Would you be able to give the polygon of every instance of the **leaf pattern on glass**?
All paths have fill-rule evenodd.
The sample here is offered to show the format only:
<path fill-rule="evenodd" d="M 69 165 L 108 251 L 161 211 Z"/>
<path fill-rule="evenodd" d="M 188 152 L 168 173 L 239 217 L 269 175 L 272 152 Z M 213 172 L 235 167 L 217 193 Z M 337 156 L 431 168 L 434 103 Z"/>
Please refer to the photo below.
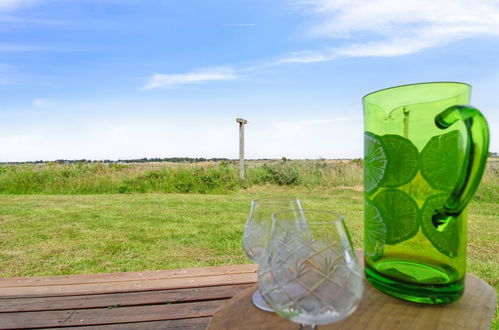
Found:
<path fill-rule="evenodd" d="M 343 259 L 340 257 L 334 259 L 330 257 L 324 257 L 321 263 L 318 265 L 317 270 L 324 276 L 329 277 L 330 274 L 333 273 L 337 266 L 337 261 Z"/>
<path fill-rule="evenodd" d="M 309 269 L 305 264 L 305 262 L 301 260 L 296 260 L 295 266 L 295 270 L 296 278 L 301 277 L 305 275 Z"/>
<path fill-rule="evenodd" d="M 294 236 L 292 233 L 288 232 L 284 232 L 278 237 L 277 242 L 277 243 L 280 247 L 285 248 L 289 247 L 293 245 L 294 237 Z"/>
<path fill-rule="evenodd" d="M 315 240 L 313 233 L 309 231 L 306 232 L 301 234 L 300 236 L 301 242 L 303 245 L 304 246 L 310 246 Z"/>
<path fill-rule="evenodd" d="M 267 265 L 272 266 L 270 265 L 275 265 L 277 262 L 277 254 L 275 252 L 271 251 L 269 251 L 267 255 Z"/>

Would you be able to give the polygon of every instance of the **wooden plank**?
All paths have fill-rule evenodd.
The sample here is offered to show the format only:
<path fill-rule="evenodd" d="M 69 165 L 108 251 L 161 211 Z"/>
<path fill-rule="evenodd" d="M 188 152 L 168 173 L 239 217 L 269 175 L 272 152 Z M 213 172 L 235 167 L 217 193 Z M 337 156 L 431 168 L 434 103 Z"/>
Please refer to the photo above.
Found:
<path fill-rule="evenodd" d="M 46 330 L 54 329 L 61 330 L 65 329 L 82 330 L 155 330 L 159 329 L 180 330 L 205 330 L 211 317 L 202 317 L 199 318 L 158 321 L 146 322 L 142 322 L 122 324 L 100 325 L 93 326 L 73 327 L 46 328 Z"/>
<path fill-rule="evenodd" d="M 62 311 L 50 311 L 30 312 L 8 313 L 2 314 L 0 318 L 0 329 L 24 329 L 69 326 L 102 325 L 121 323 L 184 319 L 212 316 L 214 312 L 224 304 L 227 300 L 214 300 L 212 301 L 187 303 L 164 305 L 154 305 L 127 307 L 108 309 L 86 309 Z"/>
<path fill-rule="evenodd" d="M 413 303 L 397 299 L 383 293 L 366 283 L 366 288 L 363 299 L 355 312 L 347 318 L 336 323 L 320 326 L 323 330 L 332 329 L 365 329 L 369 330 L 380 329 L 444 330 L 451 329 L 490 329 L 491 322 L 494 315 L 496 304 L 495 290 L 482 280 L 467 273 L 464 296 L 456 302 L 446 305 L 430 305 Z M 285 329 L 298 329 L 298 325 L 291 322 L 274 314 L 262 311 L 253 306 L 250 298 L 256 286 L 244 291 L 234 297 L 212 317 L 208 328 L 216 330 L 223 329 L 270 329 L 274 330 Z"/>
<path fill-rule="evenodd" d="M 50 286 L 98 283 L 122 282 L 165 279 L 204 276 L 227 275 L 233 274 L 252 273 L 256 272 L 259 267 L 255 264 L 244 264 L 242 265 L 220 266 L 166 270 L 135 272 L 128 272 L 105 274 L 66 275 L 62 276 L 30 277 L 4 278 L 0 278 L 0 288 L 7 287 L 38 286 Z"/>
<path fill-rule="evenodd" d="M 115 306 L 121 306 L 119 307 L 170 303 L 191 302 L 218 299 L 228 299 L 252 285 L 252 284 L 222 286 L 187 289 L 165 290 L 128 293 L 105 294 L 78 296 L 30 298 L 8 298 L 0 299 L 0 313 L 11 312 L 40 311 L 60 310 L 94 308 L 105 308 Z"/>
<path fill-rule="evenodd" d="M 225 275 L 204 276 L 158 279 L 154 279 L 126 282 L 93 283 L 53 286 L 32 286 L 6 287 L 0 288 L 0 298 L 31 297 L 73 296 L 78 295 L 133 292 L 142 291 L 160 290 L 203 287 L 209 286 L 232 285 L 254 283 L 257 276 L 255 272 L 250 273 L 240 273 Z"/>

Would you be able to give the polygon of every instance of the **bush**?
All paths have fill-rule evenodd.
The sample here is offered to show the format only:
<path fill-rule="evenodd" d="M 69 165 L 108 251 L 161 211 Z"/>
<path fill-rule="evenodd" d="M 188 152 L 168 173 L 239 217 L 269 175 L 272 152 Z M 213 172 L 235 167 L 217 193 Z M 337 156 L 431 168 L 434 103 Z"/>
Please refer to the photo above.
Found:
<path fill-rule="evenodd" d="M 282 160 L 282 161 L 275 165 L 265 166 L 273 183 L 280 185 L 298 185 L 300 181 L 300 171 L 296 165 L 297 163 L 290 162 L 286 160 Z"/>

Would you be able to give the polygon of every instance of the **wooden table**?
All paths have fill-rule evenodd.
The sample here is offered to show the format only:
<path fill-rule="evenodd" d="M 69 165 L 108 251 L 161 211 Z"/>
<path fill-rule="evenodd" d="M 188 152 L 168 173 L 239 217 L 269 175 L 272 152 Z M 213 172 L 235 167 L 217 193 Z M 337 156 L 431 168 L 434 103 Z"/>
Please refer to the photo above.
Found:
<path fill-rule="evenodd" d="M 61 328 L 77 327 L 83 329 L 205 329 L 213 314 L 231 298 L 256 282 L 256 265 L 246 265 L 194 268 L 178 270 L 63 276 L 0 279 L 0 329 Z"/>
<path fill-rule="evenodd" d="M 207 329 L 294 329 L 296 325 L 273 314 L 258 310 L 252 305 L 250 297 L 254 289 L 257 265 L 241 265 L 184 269 L 178 270 L 63 276 L 0 279 L 0 329 L 66 328 L 83 329 Z M 385 295 L 371 287 L 367 287 L 362 303 L 354 314 L 339 324 L 319 328 L 330 329 L 483 329 L 489 328 L 495 307 L 495 291 L 479 278 L 468 274 L 466 295 L 457 303 L 446 306 L 432 306 L 409 303 Z"/>
<path fill-rule="evenodd" d="M 465 279 L 465 291 L 462 297 L 456 302 L 445 305 L 434 305 L 420 304 L 401 300 L 380 292 L 365 281 L 365 288 L 362 300 L 354 313 L 348 317 L 338 322 L 317 327 L 324 330 L 345 329 L 358 330 L 402 329 L 423 330 L 457 330 L 480 329 L 489 330 L 496 307 L 496 291 L 481 279 L 468 273 Z M 287 330 L 298 329 L 298 325 L 275 314 L 259 310 L 252 304 L 251 297 L 257 286 L 254 285 L 234 297 L 214 314 L 207 328 L 214 330 L 231 329 Z M 363 260 L 363 251 L 357 250 L 357 256 L 359 260 Z"/>
<path fill-rule="evenodd" d="M 496 304 L 495 291 L 482 280 L 467 273 L 465 293 L 461 299 L 449 305 L 433 305 L 419 304 L 400 300 L 382 293 L 367 283 L 362 300 L 357 309 L 352 315 L 336 323 L 320 326 L 318 330 L 384 330 L 388 329 L 435 330 L 489 330 L 494 313 Z M 255 329 L 264 330 L 297 330 L 300 326 L 290 321 L 279 317 L 275 314 L 259 310 L 251 303 L 251 296 L 255 289 L 256 285 L 238 294 L 213 315 L 208 328 L 215 330 L 251 330 Z"/>

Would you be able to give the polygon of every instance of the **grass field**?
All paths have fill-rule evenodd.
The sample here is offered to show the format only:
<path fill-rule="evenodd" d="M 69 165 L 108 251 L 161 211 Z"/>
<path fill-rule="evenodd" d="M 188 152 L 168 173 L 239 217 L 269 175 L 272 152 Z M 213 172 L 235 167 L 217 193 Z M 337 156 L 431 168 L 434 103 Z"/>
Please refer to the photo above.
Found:
<path fill-rule="evenodd" d="M 0 277 L 134 271 L 200 266 L 236 264 L 249 262 L 241 248 L 241 235 L 251 199 L 269 196 L 294 196 L 300 198 L 304 208 L 333 210 L 344 215 L 356 248 L 362 248 L 363 212 L 363 194 L 358 183 L 361 178 L 339 181 L 328 186 L 323 184 L 307 184 L 302 173 L 298 175 L 298 183 L 280 185 L 261 183 L 238 187 L 223 194 L 193 193 L 154 193 L 56 194 L 0 194 Z M 498 214 L 497 210 L 499 185 L 497 164 L 493 164 L 489 169 L 479 192 L 468 208 L 468 271 L 482 278 L 499 292 L 499 261 L 497 255 L 499 248 Z M 497 315 L 493 327 L 499 329 L 499 320 Z M 357 164 L 348 167 L 357 171 Z M 318 175 L 311 173 L 310 177 L 316 179 Z"/>
<path fill-rule="evenodd" d="M 361 246 L 362 194 L 354 190 L 312 191 L 306 188 L 293 188 L 273 186 L 257 187 L 226 195 L 182 194 L 72 195 L 67 196 L 61 195 L 0 196 L 0 218 L 2 224 L 0 262 L 0 277 L 127 271 L 195 266 L 245 263 L 249 262 L 241 248 L 241 238 L 251 199 L 272 195 L 287 196 L 302 196 L 305 208 L 336 209 L 347 216 L 357 247 Z"/>
<path fill-rule="evenodd" d="M 305 208 L 333 210 L 344 214 L 356 248 L 362 248 L 362 192 L 351 189 L 331 189 L 317 188 L 266 186 L 252 188 L 228 195 L 180 194 L 151 194 L 60 196 L 0 196 L 0 219 L 2 227 L 0 245 L 0 277 L 107 272 L 173 268 L 204 265 L 230 264 L 248 262 L 241 248 L 241 235 L 251 199 L 267 196 L 299 196 Z M 469 269 L 499 289 L 499 266 L 496 253 L 499 249 L 496 203 L 474 201 L 469 207 L 469 240 L 468 251 Z"/>
<path fill-rule="evenodd" d="M 362 184 L 362 161 L 329 161 L 323 160 L 295 161 L 281 160 L 266 162 L 248 162 L 244 183 L 239 180 L 237 163 L 231 162 L 207 163 L 203 164 L 153 163 L 123 164 L 83 163 L 71 164 L 49 163 L 42 164 L 0 165 L 0 194 L 93 194 L 134 193 L 228 193 L 256 185 L 269 184 L 296 186 L 353 186 Z"/>

